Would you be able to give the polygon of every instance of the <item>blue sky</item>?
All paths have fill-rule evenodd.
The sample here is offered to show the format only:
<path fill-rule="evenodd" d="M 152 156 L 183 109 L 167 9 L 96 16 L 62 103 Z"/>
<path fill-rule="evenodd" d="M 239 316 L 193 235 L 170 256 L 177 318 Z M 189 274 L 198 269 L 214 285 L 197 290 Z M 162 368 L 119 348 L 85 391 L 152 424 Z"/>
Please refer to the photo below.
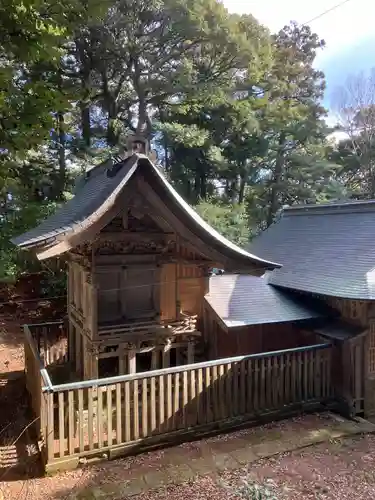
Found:
<path fill-rule="evenodd" d="M 351 0 L 329 13 L 309 23 L 313 31 L 326 41 L 326 47 L 317 57 L 316 66 L 325 72 L 327 81 L 327 89 L 324 103 L 326 107 L 330 107 L 331 96 L 337 86 L 345 83 L 346 78 L 352 73 L 368 70 L 375 66 L 375 30 L 374 26 L 375 14 L 375 3 L 371 0 Z M 302 23 L 309 21 L 334 6 L 340 3 L 340 0 L 314 0 L 308 3 L 301 0 L 223 0 L 224 5 L 232 12 L 245 13 L 250 13 L 273 32 L 277 31 L 292 20 Z"/>

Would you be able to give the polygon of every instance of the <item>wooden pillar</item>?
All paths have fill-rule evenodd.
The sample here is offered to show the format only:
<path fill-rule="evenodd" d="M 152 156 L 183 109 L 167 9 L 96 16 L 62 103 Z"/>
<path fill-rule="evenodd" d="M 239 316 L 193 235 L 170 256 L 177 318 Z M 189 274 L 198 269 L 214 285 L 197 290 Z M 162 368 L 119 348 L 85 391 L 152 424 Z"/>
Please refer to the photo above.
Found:
<path fill-rule="evenodd" d="M 152 352 L 151 369 L 152 370 L 156 370 L 159 368 L 160 352 L 159 348 L 157 347 L 155 347 Z"/>
<path fill-rule="evenodd" d="M 169 344 L 165 346 L 164 346 L 162 354 L 162 368 L 169 368 L 170 366 L 170 346 Z"/>
<path fill-rule="evenodd" d="M 180 364 L 182 363 L 181 356 L 180 348 L 178 345 L 176 348 L 175 346 L 175 350 L 176 366 L 182 365 Z"/>
<path fill-rule="evenodd" d="M 128 373 L 126 363 L 128 357 L 127 353 L 128 352 L 121 348 L 119 354 L 118 359 L 119 357 L 119 375 L 124 375 Z"/>
<path fill-rule="evenodd" d="M 87 380 L 91 378 L 91 361 L 92 353 L 88 351 L 87 344 L 87 340 L 82 331 L 81 333 L 82 343 L 83 365 L 83 380 Z"/>
<path fill-rule="evenodd" d="M 90 378 L 94 379 L 98 379 L 99 377 L 99 358 L 97 353 L 92 352 L 91 355 L 91 369 Z"/>
<path fill-rule="evenodd" d="M 69 317 L 68 319 L 68 323 L 67 327 L 68 331 L 68 361 L 74 365 L 75 361 L 75 353 L 76 347 L 75 330 L 74 326 L 71 322 Z"/>
<path fill-rule="evenodd" d="M 74 267 L 72 262 L 70 261 L 68 265 L 68 271 L 67 269 L 68 274 L 67 289 L 68 295 L 67 299 L 68 303 L 68 307 L 73 304 L 74 304 Z"/>
<path fill-rule="evenodd" d="M 91 333 L 91 339 L 97 339 L 98 319 L 97 314 L 98 306 L 98 302 L 97 289 L 95 284 L 91 273 L 87 272 L 85 277 L 86 279 L 86 315 L 85 319 L 87 326 Z"/>
<path fill-rule="evenodd" d="M 72 267 L 74 271 L 74 278 L 73 282 L 74 286 L 74 290 L 73 294 L 74 298 L 74 304 L 77 310 L 81 310 L 81 290 L 80 285 L 81 281 L 80 276 L 80 266 L 76 263 L 74 263 Z"/>
<path fill-rule="evenodd" d="M 136 353 L 135 349 L 130 349 L 128 352 L 128 360 L 129 374 L 133 374 L 136 373 Z"/>
<path fill-rule="evenodd" d="M 83 375 L 82 358 L 82 337 L 80 329 L 79 330 L 76 326 L 75 329 L 75 369 L 77 373 L 81 376 Z"/>
<path fill-rule="evenodd" d="M 187 352 L 187 363 L 189 364 L 193 364 L 194 362 L 194 345 L 193 341 L 189 341 L 188 343 Z"/>

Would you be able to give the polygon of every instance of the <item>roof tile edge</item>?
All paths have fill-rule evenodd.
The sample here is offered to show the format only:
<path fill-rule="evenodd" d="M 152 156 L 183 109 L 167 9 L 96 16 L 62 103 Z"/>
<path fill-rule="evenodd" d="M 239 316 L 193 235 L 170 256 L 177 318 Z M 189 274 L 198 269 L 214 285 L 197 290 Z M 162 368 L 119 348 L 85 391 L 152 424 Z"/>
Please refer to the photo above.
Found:
<path fill-rule="evenodd" d="M 375 200 L 363 200 L 359 201 L 349 201 L 329 203 L 319 204 L 312 204 L 300 205 L 285 207 L 282 210 L 282 216 L 297 215 L 304 215 L 308 214 L 315 215 L 328 214 L 332 215 L 336 213 L 355 213 L 375 211 Z"/>

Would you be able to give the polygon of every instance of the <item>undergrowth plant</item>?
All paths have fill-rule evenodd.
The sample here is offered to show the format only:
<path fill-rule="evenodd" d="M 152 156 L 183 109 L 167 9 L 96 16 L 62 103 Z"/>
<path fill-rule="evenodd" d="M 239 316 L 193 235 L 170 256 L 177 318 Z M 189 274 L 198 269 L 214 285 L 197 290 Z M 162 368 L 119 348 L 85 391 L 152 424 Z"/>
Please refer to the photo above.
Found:
<path fill-rule="evenodd" d="M 271 483 L 269 482 L 265 484 L 258 484 L 255 482 L 244 478 L 241 485 L 234 489 L 234 493 L 237 498 L 244 500 L 278 500 L 273 492 L 270 487 Z M 233 491 L 233 488 L 230 490 Z"/>

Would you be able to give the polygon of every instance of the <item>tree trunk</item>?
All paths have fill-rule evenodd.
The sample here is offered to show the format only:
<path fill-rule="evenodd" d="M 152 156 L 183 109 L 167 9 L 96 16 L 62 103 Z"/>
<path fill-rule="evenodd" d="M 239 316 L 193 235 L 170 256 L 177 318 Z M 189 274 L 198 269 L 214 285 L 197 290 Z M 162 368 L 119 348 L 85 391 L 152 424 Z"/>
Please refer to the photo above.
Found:
<path fill-rule="evenodd" d="M 151 138 L 151 123 L 147 108 L 147 97 L 144 89 L 141 82 L 141 74 L 139 62 L 135 57 L 133 63 L 134 67 L 133 82 L 134 88 L 137 94 L 138 100 L 138 121 L 136 129 L 136 135 L 141 136 L 149 141 Z"/>
<path fill-rule="evenodd" d="M 82 40 L 76 40 L 78 55 L 81 65 L 81 70 L 80 74 L 81 78 L 81 84 L 82 98 L 80 102 L 82 135 L 85 150 L 91 147 L 91 130 L 90 107 L 91 79 L 91 58 L 90 60 L 91 48 L 83 38 Z"/>
<path fill-rule="evenodd" d="M 231 180 L 230 182 L 229 193 L 230 202 L 234 204 L 237 196 L 237 184 L 236 180 Z"/>
<path fill-rule="evenodd" d="M 207 198 L 207 179 L 205 174 L 201 174 L 200 179 L 200 197 L 202 200 L 206 200 Z"/>
<path fill-rule="evenodd" d="M 83 141 L 85 148 L 85 149 L 89 149 L 91 145 L 91 132 L 90 119 L 91 121 L 89 103 L 85 102 L 81 102 L 81 115 L 82 135 Z"/>
<path fill-rule="evenodd" d="M 284 164 L 284 153 L 285 133 L 281 133 L 279 138 L 276 159 L 271 188 L 269 209 L 266 221 L 267 227 L 271 225 L 273 221 L 275 215 L 280 207 L 279 206 L 280 184 L 283 172 Z"/>
<path fill-rule="evenodd" d="M 151 138 L 151 123 L 150 119 L 148 115 L 147 106 L 147 102 L 145 98 L 141 92 L 138 95 L 139 100 L 138 107 L 138 121 L 136 129 L 136 135 L 143 137 L 148 140 L 152 139 Z"/>
<path fill-rule="evenodd" d="M 81 83 L 82 91 L 82 99 L 80 103 L 81 115 L 82 136 L 83 140 L 84 147 L 86 150 L 90 148 L 91 144 L 91 127 L 90 104 L 90 68 L 85 67 L 82 72 L 82 79 Z M 84 64 L 87 66 L 87 62 L 85 60 Z"/>
<path fill-rule="evenodd" d="M 66 158 L 65 153 L 66 139 L 65 132 L 64 113 L 59 111 L 58 116 L 58 157 L 59 171 L 57 184 L 56 189 L 56 199 L 62 200 L 65 188 L 66 182 Z"/>
<path fill-rule="evenodd" d="M 167 172 L 170 172 L 170 161 L 169 156 L 168 143 L 167 138 L 165 132 L 163 135 L 164 159 L 165 167 L 165 168 Z"/>
<path fill-rule="evenodd" d="M 246 184 L 246 178 L 245 174 L 241 174 L 240 176 L 239 191 L 238 198 L 238 202 L 239 204 L 243 204 L 244 200 Z"/>
<path fill-rule="evenodd" d="M 201 184 L 200 186 L 201 181 L 201 177 L 199 173 L 197 172 L 196 171 L 194 182 L 194 199 L 193 203 L 195 204 L 198 202 L 201 190 Z"/>
<path fill-rule="evenodd" d="M 108 114 L 107 137 L 107 144 L 112 147 L 117 145 L 119 135 L 116 130 L 117 106 L 111 95 L 107 95 L 106 98 Z"/>
<path fill-rule="evenodd" d="M 168 142 L 167 134 L 164 132 L 162 135 L 162 141 L 164 152 L 164 163 L 165 169 L 168 173 L 170 170 L 170 162 Z M 159 108 L 159 118 L 161 123 L 164 124 L 165 122 L 165 116 L 164 111 L 160 106 Z"/>

